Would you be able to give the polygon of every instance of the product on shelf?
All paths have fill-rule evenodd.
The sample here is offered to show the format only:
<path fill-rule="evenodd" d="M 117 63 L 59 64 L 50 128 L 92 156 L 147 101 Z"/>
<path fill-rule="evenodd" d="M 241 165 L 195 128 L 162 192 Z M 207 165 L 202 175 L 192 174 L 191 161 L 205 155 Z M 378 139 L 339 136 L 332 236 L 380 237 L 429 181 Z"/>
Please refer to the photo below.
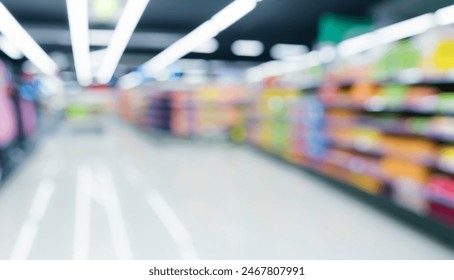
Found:
<path fill-rule="evenodd" d="M 436 108 L 439 102 L 439 97 L 438 90 L 433 87 L 428 87 L 414 86 L 409 89 L 406 96 L 405 101 L 404 108 L 410 111 L 421 112 L 432 112 L 436 111 Z"/>
<path fill-rule="evenodd" d="M 184 84 L 175 84 L 174 86 L 156 87 L 146 87 L 132 91 L 125 91 L 121 93 L 119 108 L 119 112 L 122 117 L 131 122 L 139 125 L 144 128 L 162 130 L 173 134 L 180 137 L 201 136 L 222 136 L 233 127 L 241 123 L 245 126 L 245 108 L 249 101 L 244 86 L 235 84 L 227 85 L 192 86 Z"/>
<path fill-rule="evenodd" d="M 320 123 L 308 127 L 303 124 L 307 121 L 313 124 L 312 113 L 302 114 L 303 110 L 309 112 L 309 107 L 305 108 L 298 103 L 303 101 L 301 94 L 292 99 L 281 98 L 286 94 L 271 96 L 277 85 L 297 88 L 302 84 L 295 75 L 276 76 L 264 82 L 258 109 L 250 113 L 247 133 L 250 142 L 263 149 L 279 155 L 293 162 L 310 168 L 326 176 L 345 182 L 366 192 L 391 198 L 394 203 L 415 212 L 424 217 L 430 216 L 449 224 L 454 225 L 453 189 L 454 163 L 454 90 L 454 26 L 433 27 L 423 34 L 391 43 L 377 45 L 366 51 L 350 55 L 343 55 L 342 50 L 334 61 L 322 64 L 323 74 L 315 99 L 322 104 Z M 298 113 L 288 117 L 284 112 L 287 107 Z M 318 149 L 323 152 L 313 154 Z M 289 130 L 291 135 L 288 143 Z"/>
<path fill-rule="evenodd" d="M 428 184 L 428 195 L 430 203 L 430 216 L 443 222 L 453 227 L 454 227 L 454 176 L 438 175 L 432 177 Z"/>
<path fill-rule="evenodd" d="M 18 104 L 19 112 L 20 110 L 21 130 L 22 136 L 26 138 L 30 138 L 36 134 L 38 127 L 38 117 L 36 105 L 36 101 L 38 94 L 38 87 L 36 83 L 32 80 L 22 84 L 19 89 Z"/>
<path fill-rule="evenodd" d="M 437 163 L 438 168 L 441 170 L 451 174 L 454 174 L 454 145 L 449 145 L 451 146 L 444 146 L 440 148 L 439 155 Z"/>
<path fill-rule="evenodd" d="M 454 93 L 450 93 L 444 92 L 445 93 L 441 93 L 439 99 L 438 110 L 440 113 L 453 114 L 454 112 Z"/>
<path fill-rule="evenodd" d="M 6 146 L 12 142 L 17 136 L 18 131 L 16 118 L 16 114 L 13 102 L 11 98 L 12 91 L 12 87 L 9 81 L 8 76 L 7 70 L 3 63 L 0 60 L 0 148 Z"/>
<path fill-rule="evenodd" d="M 385 154 L 394 156 L 412 161 L 422 165 L 432 165 L 437 155 L 437 147 L 435 143 L 430 140 L 425 139 L 421 138 L 416 138 L 401 136 L 396 136 L 386 135 L 381 138 L 381 149 Z"/>
<path fill-rule="evenodd" d="M 428 129 L 428 135 L 430 135 L 438 139 L 454 140 L 454 117 L 433 117 L 430 121 Z"/>

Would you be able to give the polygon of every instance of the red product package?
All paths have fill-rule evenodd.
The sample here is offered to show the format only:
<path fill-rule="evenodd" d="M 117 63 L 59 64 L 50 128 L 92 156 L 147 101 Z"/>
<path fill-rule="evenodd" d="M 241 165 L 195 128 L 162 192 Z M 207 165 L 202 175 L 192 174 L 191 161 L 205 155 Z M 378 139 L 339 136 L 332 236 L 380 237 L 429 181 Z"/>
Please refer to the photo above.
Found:
<path fill-rule="evenodd" d="M 430 181 L 428 185 L 428 192 L 430 200 L 430 215 L 435 218 L 454 227 L 454 178 L 449 176 L 442 175 L 438 175 L 433 177 Z"/>

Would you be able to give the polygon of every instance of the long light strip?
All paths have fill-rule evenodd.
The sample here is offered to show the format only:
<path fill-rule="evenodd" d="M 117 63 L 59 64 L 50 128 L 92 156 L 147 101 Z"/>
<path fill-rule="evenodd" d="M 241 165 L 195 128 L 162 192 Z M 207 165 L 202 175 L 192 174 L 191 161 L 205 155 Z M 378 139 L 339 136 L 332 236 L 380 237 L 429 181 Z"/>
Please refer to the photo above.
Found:
<path fill-rule="evenodd" d="M 0 35 L 0 50 L 6 54 L 6 55 L 12 59 L 17 60 L 21 59 L 24 57 L 21 51 L 18 49 L 9 41 L 3 36 Z"/>
<path fill-rule="evenodd" d="M 438 24 L 442 26 L 445 25 L 453 24 L 454 22 L 454 5 L 452 5 L 438 10 L 437 12 L 436 10 L 435 16 L 437 23 Z"/>
<path fill-rule="evenodd" d="M 0 1 L 0 30 L 7 39 L 15 46 L 41 71 L 46 74 L 51 75 L 55 75 L 59 69 L 57 65 L 47 54 L 25 30 L 18 22 Z"/>
<path fill-rule="evenodd" d="M 454 24 L 454 5 L 437 10 L 435 13 L 429 13 L 384 27 L 375 31 L 368 33 L 342 41 L 336 48 L 341 57 L 346 57 L 360 53 L 371 49 L 379 45 L 393 42 L 424 33 L 434 27 L 439 26 Z M 282 68 L 279 61 L 271 61 L 251 68 L 246 71 L 246 79 L 252 82 L 257 82 L 267 77 L 281 75 L 302 70 L 306 67 L 311 65 L 314 66 L 324 62 L 314 60 L 314 63 L 310 63 L 310 57 L 304 56 L 300 59 L 301 63 L 300 66 L 294 68 L 287 65 Z"/>
<path fill-rule="evenodd" d="M 99 83 L 108 83 L 111 79 L 126 48 L 129 41 L 138 23 L 148 4 L 149 0 L 129 0 L 126 5 L 118 23 L 103 60 L 96 76 Z"/>
<path fill-rule="evenodd" d="M 357 54 L 371 49 L 380 44 L 385 44 L 390 43 L 421 34 L 436 26 L 439 20 L 433 13 L 430 13 L 419 16 L 400 22 L 381 28 L 375 31 L 364 34 L 344 41 L 339 44 L 338 48 L 340 55 L 344 57 Z M 446 13 L 442 15 L 446 18 Z"/>
<path fill-rule="evenodd" d="M 164 69 L 179 59 L 183 57 L 201 45 L 217 35 L 253 10 L 257 4 L 257 0 L 236 0 L 216 14 L 209 20 L 205 22 L 191 32 L 144 64 L 145 71 L 148 75 L 152 75 Z"/>
<path fill-rule="evenodd" d="M 378 39 L 380 43 L 384 44 L 397 41 L 403 39 L 411 37 L 417 35 L 421 34 L 436 26 L 435 18 L 433 14 L 429 13 L 406 20 L 386 27 L 381 28 L 375 31 L 374 34 Z"/>
<path fill-rule="evenodd" d="M 361 35 L 344 41 L 339 44 L 338 47 L 339 54 L 344 57 L 357 54 L 370 49 L 377 45 L 376 37 L 371 33 L 368 33 Z"/>
<path fill-rule="evenodd" d="M 92 83 L 92 77 L 90 57 L 89 27 L 88 18 L 88 0 L 66 0 L 67 8 L 72 46 L 73 54 L 77 79 L 80 85 L 87 86 Z"/>

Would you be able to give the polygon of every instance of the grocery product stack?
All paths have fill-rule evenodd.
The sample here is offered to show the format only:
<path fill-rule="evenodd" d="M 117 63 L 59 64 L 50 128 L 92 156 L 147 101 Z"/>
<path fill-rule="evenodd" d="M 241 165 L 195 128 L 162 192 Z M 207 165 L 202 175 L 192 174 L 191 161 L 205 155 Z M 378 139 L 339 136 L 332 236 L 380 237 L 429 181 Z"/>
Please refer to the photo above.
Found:
<path fill-rule="evenodd" d="M 36 101 L 38 88 L 32 78 L 23 82 L 20 86 L 16 85 L 10 70 L 1 60 L 0 62 L 0 180 L 4 179 L 13 169 L 21 163 L 27 151 L 33 147 L 36 140 L 38 129 L 38 115 Z"/>
<path fill-rule="evenodd" d="M 454 84 L 452 79 L 453 57 L 452 30 L 446 27 L 431 30 L 417 37 L 378 47 L 374 50 L 343 59 L 327 71 L 325 82 L 319 90 L 319 96 L 327 109 L 327 139 L 330 143 L 329 158 L 342 155 L 343 159 L 337 165 L 346 180 L 359 187 L 374 194 L 388 196 L 397 204 L 424 216 L 429 216 L 453 226 L 454 204 L 452 197 L 454 191 L 452 151 L 454 139 Z M 359 174 L 361 178 L 354 176 L 346 179 L 343 170 Z"/>
<path fill-rule="evenodd" d="M 295 73 L 268 71 L 271 76 L 262 80 L 256 109 L 251 112 L 248 133 L 249 142 L 262 149 L 279 155 L 294 163 L 308 167 L 324 175 L 346 183 L 372 195 L 390 199 L 395 205 L 413 212 L 420 216 L 436 220 L 446 225 L 454 227 L 454 51 L 454 29 L 446 26 L 431 29 L 420 35 L 390 43 L 378 45 L 374 48 L 353 53 L 341 45 L 336 50 L 336 58 L 328 62 L 322 62 L 318 70 L 323 69 L 323 78 L 320 79 L 305 67 L 295 67 Z M 270 86 L 271 79 L 277 85 L 285 85 L 280 87 Z M 258 88 L 255 82 L 250 88 Z"/>
<path fill-rule="evenodd" d="M 244 122 L 245 116 L 245 112 L 249 102 L 247 93 L 245 87 L 238 85 L 213 85 L 196 87 L 184 85 L 179 85 L 174 87 L 157 88 L 152 88 L 122 92 L 120 99 L 120 103 L 119 110 L 122 117 L 145 128 L 159 130 L 168 132 L 180 137 L 220 135 L 224 137 L 230 129 Z"/>

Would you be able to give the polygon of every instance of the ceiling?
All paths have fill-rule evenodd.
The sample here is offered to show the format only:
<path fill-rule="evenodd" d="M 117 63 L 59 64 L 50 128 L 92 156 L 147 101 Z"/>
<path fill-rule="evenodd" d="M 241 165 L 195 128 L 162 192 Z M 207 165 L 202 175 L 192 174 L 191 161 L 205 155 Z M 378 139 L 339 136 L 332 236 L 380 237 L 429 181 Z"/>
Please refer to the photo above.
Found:
<path fill-rule="evenodd" d="M 246 60 L 265 61 L 270 59 L 268 49 L 276 43 L 304 44 L 311 47 L 316 37 L 318 21 L 321 15 L 327 12 L 357 16 L 366 16 L 370 14 L 369 10 L 370 6 L 382 0 L 264 0 L 259 2 L 256 9 L 217 37 L 220 43 L 219 49 L 214 54 L 191 54 L 190 57 L 194 57 L 225 60 Z M 231 0 L 151 0 L 138 26 L 136 31 L 154 31 L 175 33 L 179 36 L 192 30 L 231 2 Z M 1 0 L 4 4 L 19 21 L 27 28 L 35 28 L 41 26 L 68 30 L 68 25 L 65 0 Z M 249 39 L 260 40 L 265 44 L 266 50 L 263 55 L 255 58 L 236 57 L 229 48 L 236 39 Z M 127 54 L 140 54 L 142 59 L 150 58 L 163 48 L 155 45 L 144 47 L 138 47 L 131 44 L 126 51 Z M 67 37 L 67 44 L 63 46 L 57 43 L 36 38 L 46 51 L 53 51 L 57 50 L 70 53 L 69 37 Z M 92 23 L 90 28 L 102 28 L 113 29 L 114 26 Z M 30 32 L 32 36 L 37 37 L 36 33 Z"/>

